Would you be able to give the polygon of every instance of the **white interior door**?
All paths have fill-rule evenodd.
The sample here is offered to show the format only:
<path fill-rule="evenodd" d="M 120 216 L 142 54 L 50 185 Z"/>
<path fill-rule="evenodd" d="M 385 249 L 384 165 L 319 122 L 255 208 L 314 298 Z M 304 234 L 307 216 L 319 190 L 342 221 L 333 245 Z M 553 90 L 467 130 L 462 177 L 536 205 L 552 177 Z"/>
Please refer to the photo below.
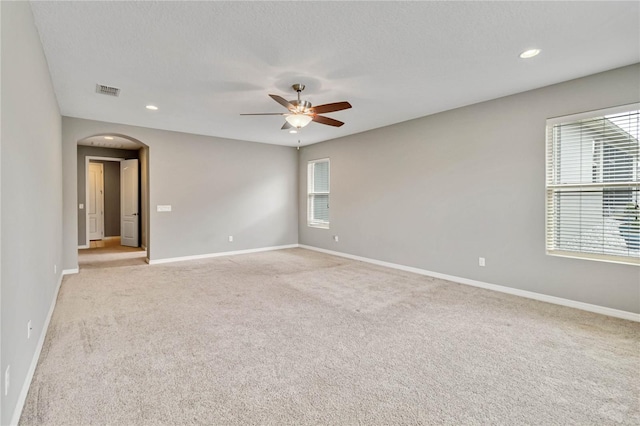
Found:
<path fill-rule="evenodd" d="M 89 235 L 89 240 L 101 240 L 104 235 L 104 189 L 103 164 L 89 162 L 89 169 L 88 183 L 89 187 L 87 205 L 87 216 Z"/>
<path fill-rule="evenodd" d="M 139 247 L 139 210 L 138 193 L 139 189 L 138 176 L 138 159 L 124 160 L 120 162 L 121 186 L 121 244 L 125 246 Z"/>

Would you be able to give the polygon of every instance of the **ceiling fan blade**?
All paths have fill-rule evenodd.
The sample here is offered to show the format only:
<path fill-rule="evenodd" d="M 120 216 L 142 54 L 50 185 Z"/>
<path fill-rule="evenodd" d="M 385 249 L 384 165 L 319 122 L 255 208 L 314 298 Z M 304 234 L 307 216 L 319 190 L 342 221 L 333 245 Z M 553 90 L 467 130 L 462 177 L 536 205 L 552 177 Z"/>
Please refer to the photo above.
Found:
<path fill-rule="evenodd" d="M 310 108 L 310 113 L 319 114 L 327 113 L 332 112 L 348 109 L 353 107 L 349 103 L 345 101 L 346 102 L 339 102 L 321 105 Z"/>
<path fill-rule="evenodd" d="M 318 115 L 314 115 L 312 118 L 313 121 L 319 123 L 332 126 L 339 127 L 343 125 L 344 123 L 340 121 L 331 118 Z"/>
<path fill-rule="evenodd" d="M 285 99 L 280 96 L 271 94 L 269 94 L 270 97 L 290 111 L 294 111 L 295 110 L 295 106 Z"/>
<path fill-rule="evenodd" d="M 239 114 L 243 116 L 254 115 L 278 115 L 280 116 L 287 115 L 287 113 L 246 113 L 242 114 Z"/>
<path fill-rule="evenodd" d="M 285 122 L 281 128 L 281 130 L 284 130 L 289 129 L 294 127 L 287 121 L 285 121 Z"/>

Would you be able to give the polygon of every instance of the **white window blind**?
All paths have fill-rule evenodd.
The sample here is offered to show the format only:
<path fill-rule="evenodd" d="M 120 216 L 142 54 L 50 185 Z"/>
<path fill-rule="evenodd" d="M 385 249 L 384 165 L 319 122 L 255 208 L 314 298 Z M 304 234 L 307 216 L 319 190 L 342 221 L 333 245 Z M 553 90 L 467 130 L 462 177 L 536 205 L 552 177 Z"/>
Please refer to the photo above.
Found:
<path fill-rule="evenodd" d="M 325 228 L 329 228 L 329 217 L 330 171 L 329 159 L 313 160 L 308 163 L 308 226 L 320 227 Z"/>
<path fill-rule="evenodd" d="M 546 253 L 551 254 L 624 263 L 640 264 L 640 212 L 639 208 L 640 176 L 640 149 L 639 145 L 640 121 L 640 104 L 547 120 L 546 217 Z"/>

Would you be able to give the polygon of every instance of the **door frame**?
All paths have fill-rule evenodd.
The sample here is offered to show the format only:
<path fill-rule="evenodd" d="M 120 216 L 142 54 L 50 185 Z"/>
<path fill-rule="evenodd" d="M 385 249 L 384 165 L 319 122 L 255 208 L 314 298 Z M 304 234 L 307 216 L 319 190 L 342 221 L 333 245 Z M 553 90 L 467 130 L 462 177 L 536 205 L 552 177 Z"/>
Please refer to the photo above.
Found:
<path fill-rule="evenodd" d="M 85 159 L 85 217 L 86 224 L 85 237 L 85 245 L 77 248 L 82 249 L 90 247 L 89 224 L 89 214 L 87 206 L 87 200 L 89 200 L 89 164 L 91 160 L 106 161 L 111 161 L 120 163 L 124 158 L 109 157 L 93 156 L 86 156 Z M 104 209 L 104 202 L 103 207 Z"/>
<path fill-rule="evenodd" d="M 104 239 L 105 225 L 104 208 L 105 210 L 104 199 L 105 201 L 104 192 L 104 163 L 96 162 L 92 164 L 99 166 L 100 174 L 100 195 L 99 193 L 101 211 L 99 213 L 98 224 L 99 222 L 99 229 L 101 237 L 100 239 Z M 87 236 L 87 242 L 88 244 L 91 240 L 89 221 L 90 212 L 88 207 L 90 198 L 89 197 L 91 190 L 92 185 L 89 185 L 91 176 L 87 175 L 86 183 L 87 187 L 87 196 L 85 199 L 85 208 L 87 224 L 87 229 L 89 233 Z M 88 172 L 91 166 L 91 161 L 88 165 L 87 172 Z M 97 193 L 95 197 L 98 197 Z"/>

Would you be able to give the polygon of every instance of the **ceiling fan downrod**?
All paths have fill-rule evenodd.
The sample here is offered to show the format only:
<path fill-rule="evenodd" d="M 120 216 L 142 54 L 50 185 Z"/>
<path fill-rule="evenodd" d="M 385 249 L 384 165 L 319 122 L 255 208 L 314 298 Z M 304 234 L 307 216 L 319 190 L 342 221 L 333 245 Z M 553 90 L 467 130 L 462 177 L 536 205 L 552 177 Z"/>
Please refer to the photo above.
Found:
<path fill-rule="evenodd" d="M 290 102 L 295 105 L 298 113 L 306 113 L 312 105 L 310 102 L 301 100 L 301 92 L 305 89 L 305 85 L 300 83 L 296 84 L 293 84 L 292 87 L 297 93 L 297 101 Z"/>

